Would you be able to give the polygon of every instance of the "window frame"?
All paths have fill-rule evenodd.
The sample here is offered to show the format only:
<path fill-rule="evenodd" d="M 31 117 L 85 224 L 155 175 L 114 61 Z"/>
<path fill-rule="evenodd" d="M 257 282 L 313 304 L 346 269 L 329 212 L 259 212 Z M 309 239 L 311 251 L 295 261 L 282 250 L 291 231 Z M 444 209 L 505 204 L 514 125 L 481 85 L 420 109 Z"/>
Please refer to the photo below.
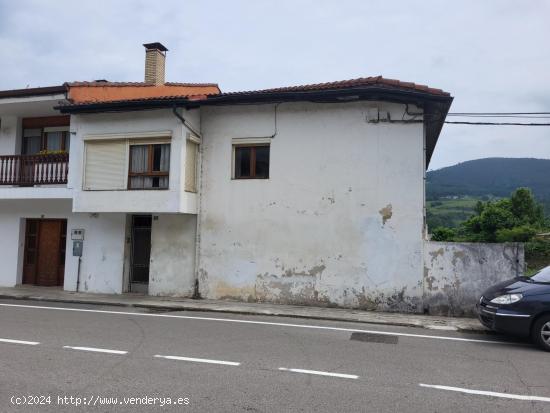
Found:
<path fill-rule="evenodd" d="M 24 136 L 24 131 L 32 129 L 40 129 L 40 151 L 38 152 L 47 151 L 48 146 L 47 142 L 48 138 L 48 133 L 53 132 L 61 132 L 61 147 L 60 151 L 67 152 L 67 142 L 70 138 L 69 127 L 63 130 L 56 130 L 58 131 L 48 130 L 49 129 L 54 129 L 47 127 L 37 127 L 33 128 L 23 128 L 21 151 L 21 155 L 35 155 L 38 153 L 32 154 L 27 154 L 28 143 L 28 139 L 37 137 L 39 136 Z M 70 143 L 69 145 L 69 152 L 70 150 Z"/>
<path fill-rule="evenodd" d="M 154 155 L 153 146 L 168 145 L 170 154 L 171 154 L 171 142 L 160 142 L 156 143 L 146 142 L 129 142 L 128 147 L 128 165 L 127 186 L 127 190 L 169 190 L 170 186 L 170 169 L 171 161 L 167 172 L 159 171 L 153 171 Z M 131 172 L 132 158 L 132 146 L 148 146 L 147 163 L 147 172 Z M 145 177 L 168 177 L 168 183 L 167 187 L 135 188 L 131 188 L 131 177 Z"/>
<path fill-rule="evenodd" d="M 270 142 L 248 142 L 246 143 L 233 143 L 232 148 L 232 180 L 266 179 L 270 179 L 271 150 L 270 146 L 271 146 Z M 238 148 L 250 148 L 250 176 L 237 176 L 237 171 L 236 156 Z M 269 147 L 268 163 L 268 167 L 267 176 L 263 177 L 256 176 L 256 147 Z"/>
<path fill-rule="evenodd" d="M 28 117 L 23 118 L 21 122 L 21 148 L 20 146 L 21 155 L 30 155 L 26 153 L 28 149 L 28 140 L 25 136 L 25 130 L 32 129 L 40 130 L 40 136 L 33 136 L 34 138 L 39 137 L 40 139 L 40 148 L 39 152 L 47 150 L 47 132 L 62 132 L 61 149 L 59 150 L 67 152 L 67 148 L 68 146 L 70 151 L 70 115 L 64 115 L 62 116 Z M 68 140 L 69 145 L 66 144 Z"/>

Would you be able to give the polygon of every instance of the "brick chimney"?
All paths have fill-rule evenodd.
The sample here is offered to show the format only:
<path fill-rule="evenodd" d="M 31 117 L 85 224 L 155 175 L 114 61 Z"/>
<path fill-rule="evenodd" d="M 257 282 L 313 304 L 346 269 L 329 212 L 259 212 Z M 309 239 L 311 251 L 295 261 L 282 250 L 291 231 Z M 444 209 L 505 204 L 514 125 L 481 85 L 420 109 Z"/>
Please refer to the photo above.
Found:
<path fill-rule="evenodd" d="M 143 44 L 146 50 L 145 63 L 145 82 L 150 84 L 159 85 L 163 85 L 165 82 L 165 63 L 167 48 L 159 42 Z"/>

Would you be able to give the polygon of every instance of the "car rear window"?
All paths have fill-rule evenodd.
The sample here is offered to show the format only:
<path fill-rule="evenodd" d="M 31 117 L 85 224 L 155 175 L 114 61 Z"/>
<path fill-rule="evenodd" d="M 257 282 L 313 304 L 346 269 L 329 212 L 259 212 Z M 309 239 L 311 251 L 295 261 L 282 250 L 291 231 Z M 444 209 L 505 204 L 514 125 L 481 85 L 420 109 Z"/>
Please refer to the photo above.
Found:
<path fill-rule="evenodd" d="M 550 283 L 550 266 L 544 268 L 530 278 L 534 281 L 539 282 Z"/>

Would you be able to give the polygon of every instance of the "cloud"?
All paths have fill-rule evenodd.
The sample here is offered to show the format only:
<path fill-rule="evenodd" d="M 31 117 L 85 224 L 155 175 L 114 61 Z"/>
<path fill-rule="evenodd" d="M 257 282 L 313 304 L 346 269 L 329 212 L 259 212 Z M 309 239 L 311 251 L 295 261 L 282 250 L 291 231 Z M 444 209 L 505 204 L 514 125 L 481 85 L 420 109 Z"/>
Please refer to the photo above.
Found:
<path fill-rule="evenodd" d="M 152 3 L 140 0 L 95 1 L 0 0 L 0 89 L 59 84 L 65 81 L 100 79 L 138 81 L 143 79 L 143 42 L 160 41 L 168 47 L 167 79 L 173 81 L 218 82 L 224 90 L 242 90 L 345 79 L 378 74 L 446 89 L 454 95 L 453 111 L 550 111 L 550 58 L 546 43 L 550 33 L 547 17 L 550 13 L 550 0 L 521 2 L 507 0 L 482 2 L 471 0 L 456 2 L 427 1 L 279 0 L 188 1 L 165 0 Z M 550 128 L 478 127 L 445 125 L 430 166 L 435 168 L 470 159 L 488 156 L 527 156 L 550 157 Z"/>

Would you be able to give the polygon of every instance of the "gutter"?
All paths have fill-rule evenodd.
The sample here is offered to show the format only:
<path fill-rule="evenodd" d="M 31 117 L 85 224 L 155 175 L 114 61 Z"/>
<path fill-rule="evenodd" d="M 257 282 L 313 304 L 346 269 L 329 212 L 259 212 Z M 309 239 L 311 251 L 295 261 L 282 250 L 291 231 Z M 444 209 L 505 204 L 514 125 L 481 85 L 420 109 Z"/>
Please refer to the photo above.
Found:
<path fill-rule="evenodd" d="M 252 104 L 287 102 L 301 102 L 299 101 L 326 103 L 340 103 L 365 100 L 380 100 L 401 103 L 415 103 L 422 107 L 425 102 L 434 102 L 447 103 L 452 101 L 452 97 L 445 95 L 436 95 L 413 91 L 398 90 L 381 87 L 369 87 L 365 88 L 355 88 L 300 92 L 247 93 L 226 94 L 209 96 L 205 99 L 193 100 L 186 98 L 145 99 L 140 100 L 104 102 L 59 106 L 54 107 L 62 113 L 87 113 L 129 111 L 178 107 L 195 108 L 202 106 L 219 105 Z"/>
<path fill-rule="evenodd" d="M 67 94 L 68 88 L 64 86 L 58 86 L 42 87 L 34 88 L 20 89 L 0 91 L 0 98 L 8 98 L 27 97 L 47 95 Z"/>

